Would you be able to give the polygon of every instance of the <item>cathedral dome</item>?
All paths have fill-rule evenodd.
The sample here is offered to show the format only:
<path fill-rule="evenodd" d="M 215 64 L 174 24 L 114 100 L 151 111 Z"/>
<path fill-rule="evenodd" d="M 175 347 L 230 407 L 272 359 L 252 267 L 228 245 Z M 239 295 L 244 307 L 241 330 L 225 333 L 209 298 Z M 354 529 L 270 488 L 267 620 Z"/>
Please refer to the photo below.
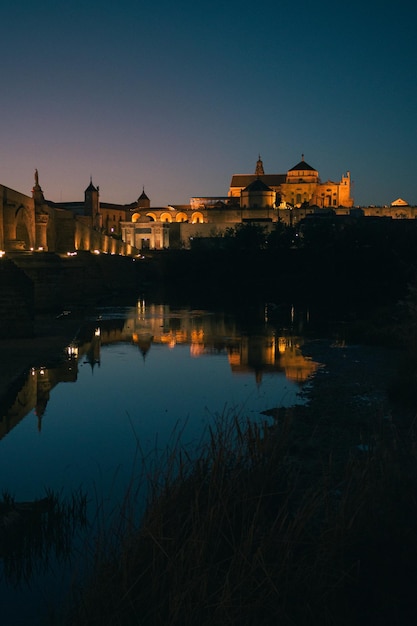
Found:
<path fill-rule="evenodd" d="M 245 208 L 249 207 L 260 208 L 273 207 L 276 200 L 276 192 L 263 182 L 260 178 L 256 178 L 241 191 L 241 208 Z"/>

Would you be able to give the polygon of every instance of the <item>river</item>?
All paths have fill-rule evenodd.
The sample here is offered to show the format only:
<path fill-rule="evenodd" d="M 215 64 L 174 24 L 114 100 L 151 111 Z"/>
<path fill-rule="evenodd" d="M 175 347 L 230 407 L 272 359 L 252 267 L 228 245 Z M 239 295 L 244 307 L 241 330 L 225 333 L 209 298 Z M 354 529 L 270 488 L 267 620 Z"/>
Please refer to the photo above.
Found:
<path fill-rule="evenodd" d="M 302 403 L 301 391 L 319 365 L 302 354 L 303 333 L 309 326 L 309 313 L 290 306 L 279 310 L 267 304 L 250 314 L 240 311 L 235 314 L 152 303 L 140 299 L 132 306 L 105 306 L 98 309 L 84 322 L 76 338 L 67 346 L 64 359 L 53 367 L 31 367 L 22 380 L 21 388 L 2 415 L 0 426 L 0 471 L 2 491 L 9 493 L 19 502 L 30 502 L 43 497 L 48 489 L 67 499 L 76 489 L 87 493 L 90 512 L 99 507 L 107 514 L 120 504 L 133 476 L 153 459 L 180 445 L 192 452 L 197 450 L 214 419 L 236 415 L 253 420 L 267 419 L 263 412 L 269 409 Z M 47 555 L 42 547 L 39 558 L 31 558 L 32 575 L 17 585 L 3 570 L 1 604 L 5 625 L 25 624 L 28 617 L 36 624 L 36 610 L 40 615 L 60 591 L 61 555 Z M 21 554 L 15 558 L 25 567 L 25 556 Z M 45 555 L 50 561 L 45 569 Z"/>

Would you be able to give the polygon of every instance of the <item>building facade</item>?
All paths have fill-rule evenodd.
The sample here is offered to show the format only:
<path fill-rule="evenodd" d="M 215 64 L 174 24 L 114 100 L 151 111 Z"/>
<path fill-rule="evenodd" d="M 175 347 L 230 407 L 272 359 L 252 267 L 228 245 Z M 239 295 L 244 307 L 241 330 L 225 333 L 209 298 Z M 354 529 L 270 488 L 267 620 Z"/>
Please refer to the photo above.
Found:
<path fill-rule="evenodd" d="M 262 160 L 259 155 L 254 174 L 243 174 L 233 175 L 228 193 L 229 197 L 239 198 L 242 204 L 247 205 L 246 192 L 256 181 L 260 181 L 272 191 L 271 202 L 271 207 L 277 208 L 289 205 L 293 208 L 298 208 L 306 204 L 317 206 L 321 208 L 328 207 L 352 207 L 354 203 L 351 193 L 351 181 L 349 171 L 337 183 L 329 180 L 324 183 L 321 182 L 318 171 L 304 160 L 304 154 L 302 160 L 294 166 L 288 170 L 286 174 L 265 174 Z"/>
<path fill-rule="evenodd" d="M 94 185 L 91 177 L 82 201 L 56 203 L 45 200 L 37 172 L 31 197 L 0 185 L 0 250 L 45 250 L 56 251 L 97 250 L 125 254 L 136 254 L 145 249 L 155 250 L 173 247 L 189 247 L 192 237 L 216 237 L 227 229 L 246 222 L 260 222 L 267 227 L 279 222 L 291 226 L 310 216 L 330 211 L 337 215 L 349 215 L 355 209 L 351 189 L 351 179 L 349 171 L 338 181 L 321 181 L 318 170 L 306 162 L 302 154 L 302 160 L 283 174 L 266 174 L 260 155 L 252 174 L 233 174 L 227 195 L 211 197 L 191 197 L 189 205 L 168 205 L 154 208 L 144 189 L 135 202 L 123 205 L 101 202 L 99 187 Z M 388 207 L 360 207 L 363 216 L 388 217 L 395 219 L 416 219 L 417 209 L 399 197 Z"/>

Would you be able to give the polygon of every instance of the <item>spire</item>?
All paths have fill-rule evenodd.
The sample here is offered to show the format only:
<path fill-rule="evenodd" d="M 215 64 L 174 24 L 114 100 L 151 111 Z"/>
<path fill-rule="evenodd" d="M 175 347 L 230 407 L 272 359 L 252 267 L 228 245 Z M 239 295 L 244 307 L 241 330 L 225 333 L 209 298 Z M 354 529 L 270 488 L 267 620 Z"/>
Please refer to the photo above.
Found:
<path fill-rule="evenodd" d="M 89 185 L 85 191 L 98 191 L 98 186 L 97 188 L 93 185 L 92 180 L 92 175 L 90 175 L 90 181 Z"/>
<path fill-rule="evenodd" d="M 256 176 L 260 176 L 264 175 L 264 172 L 263 163 L 261 159 L 261 157 L 259 154 L 258 158 L 258 162 L 257 160 L 255 174 Z"/>
<path fill-rule="evenodd" d="M 150 208 L 150 200 L 146 193 L 145 192 L 144 187 L 143 185 L 143 190 L 137 201 L 137 207 L 139 208 L 146 209 Z"/>
<path fill-rule="evenodd" d="M 144 199 L 149 200 L 148 196 L 146 194 L 144 188 L 144 184 L 143 186 L 143 190 L 140 196 L 139 195 L 139 199 Z"/>

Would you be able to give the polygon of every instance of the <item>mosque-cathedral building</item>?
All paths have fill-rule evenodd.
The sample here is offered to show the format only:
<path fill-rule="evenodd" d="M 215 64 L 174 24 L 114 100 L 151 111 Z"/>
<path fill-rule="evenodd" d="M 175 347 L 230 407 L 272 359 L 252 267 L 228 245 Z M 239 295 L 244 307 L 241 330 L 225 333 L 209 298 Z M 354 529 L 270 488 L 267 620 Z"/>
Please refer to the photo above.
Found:
<path fill-rule="evenodd" d="M 409 206 L 406 201 L 399 199 L 384 207 L 354 207 L 350 173 L 344 174 L 339 181 L 321 181 L 318 171 L 304 160 L 304 154 L 302 160 L 283 174 L 266 174 L 260 155 L 252 174 L 236 174 L 232 176 L 227 196 L 219 197 L 192 197 L 188 205 L 172 205 L 153 207 L 144 187 L 137 200 L 126 206 L 101 202 L 99 187 L 94 185 L 92 179 L 85 190 L 83 200 L 71 202 L 53 202 L 45 199 L 36 170 L 32 197 L 0 185 L 0 251 L 41 250 L 63 253 L 80 250 L 96 250 L 117 254 L 130 255 L 144 249 L 163 249 L 173 247 L 187 247 L 193 236 L 208 237 L 245 222 L 258 222 L 270 227 L 279 222 L 289 225 L 295 225 L 308 216 L 321 215 L 328 213 L 338 216 L 359 213 L 364 216 L 388 217 L 394 219 L 416 219 L 417 207 Z"/>

